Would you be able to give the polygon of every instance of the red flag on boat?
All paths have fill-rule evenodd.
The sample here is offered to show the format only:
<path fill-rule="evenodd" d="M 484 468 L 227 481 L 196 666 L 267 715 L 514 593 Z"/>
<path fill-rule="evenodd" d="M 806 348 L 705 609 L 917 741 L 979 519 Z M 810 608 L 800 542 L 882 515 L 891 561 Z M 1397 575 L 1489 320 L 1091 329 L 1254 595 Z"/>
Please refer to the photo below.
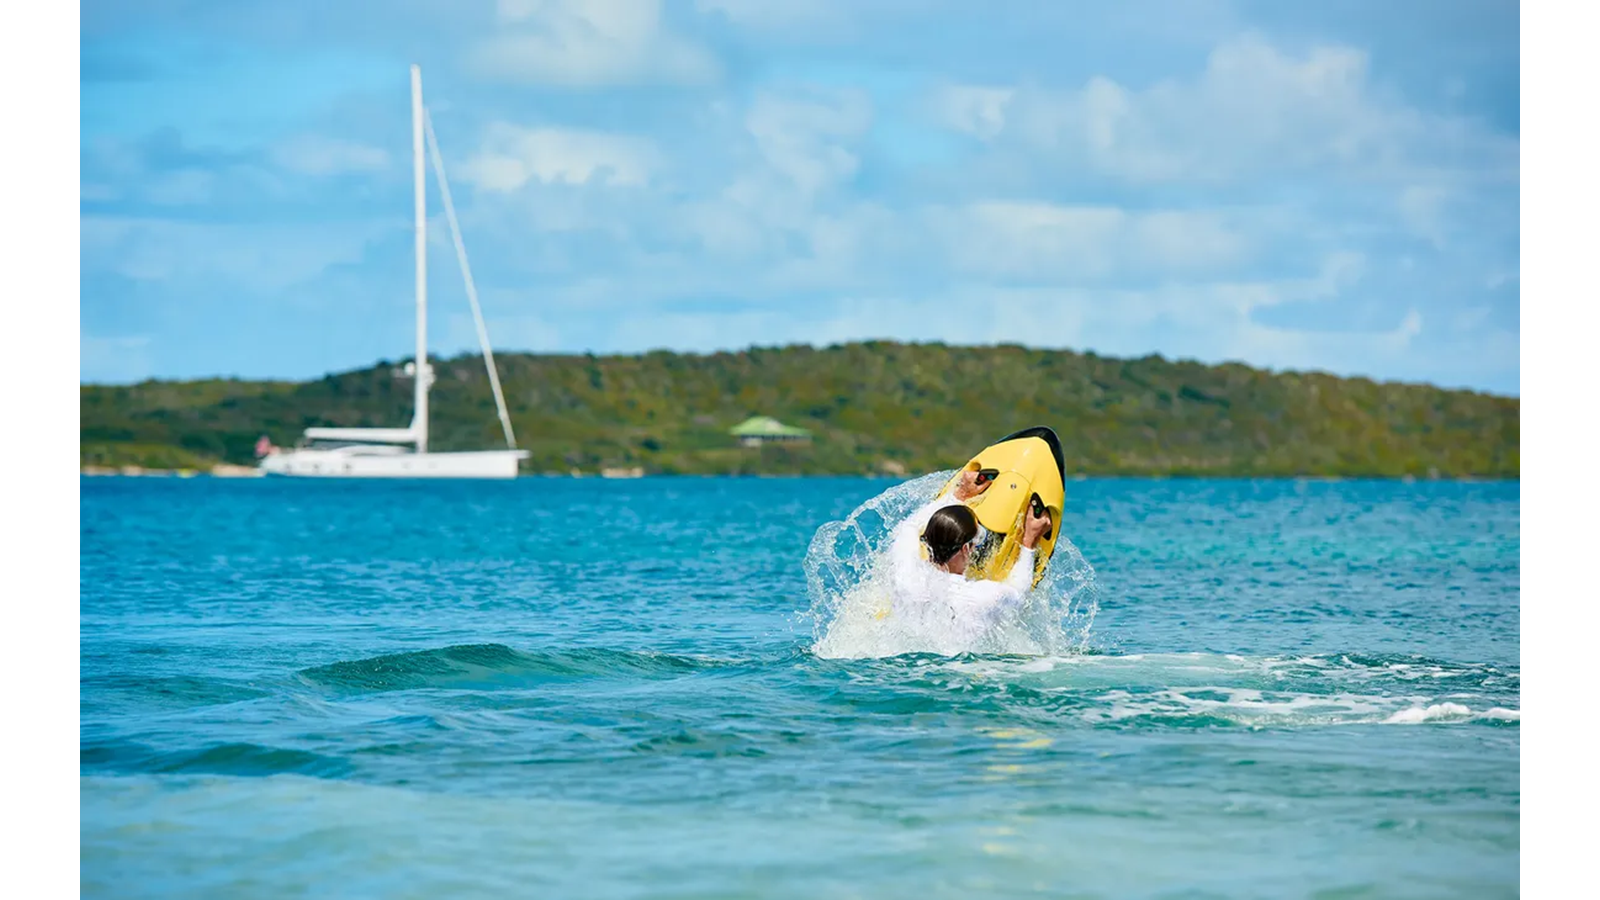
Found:
<path fill-rule="evenodd" d="M 263 435 L 258 440 L 255 446 L 255 456 L 262 457 L 269 455 L 276 449 L 267 436 Z"/>

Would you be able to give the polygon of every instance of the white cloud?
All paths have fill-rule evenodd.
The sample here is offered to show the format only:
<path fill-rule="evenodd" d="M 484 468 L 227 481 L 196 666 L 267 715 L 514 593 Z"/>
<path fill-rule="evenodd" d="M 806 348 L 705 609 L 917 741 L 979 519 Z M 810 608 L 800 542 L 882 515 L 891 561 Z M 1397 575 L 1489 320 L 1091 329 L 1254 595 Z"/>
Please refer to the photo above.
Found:
<path fill-rule="evenodd" d="M 495 308 L 515 308 L 537 298 L 502 295 L 497 297 L 484 297 L 483 302 L 489 309 L 485 314 L 485 326 L 492 348 L 497 352 L 559 352 L 563 347 L 561 331 L 548 317 L 536 314 L 498 316 L 491 313 Z M 454 313 L 447 315 L 433 337 L 434 345 L 440 353 L 478 352 L 480 347 L 475 322 L 470 313 Z"/>
<path fill-rule="evenodd" d="M 151 376 L 152 366 L 148 350 L 150 342 L 149 335 L 99 336 L 80 334 L 80 381 L 86 383 L 125 383 L 139 381 Z"/>
<path fill-rule="evenodd" d="M 760 275 L 814 284 L 829 271 L 842 278 L 851 261 L 870 242 L 880 242 L 883 235 L 869 233 L 895 217 L 874 202 L 848 199 L 845 187 L 860 168 L 859 143 L 872 123 L 872 105 L 861 91 L 813 89 L 760 92 L 730 125 L 737 131 L 720 137 L 734 157 L 747 163 L 722 174 L 714 191 L 679 206 L 659 225 L 675 236 L 685 237 L 721 261 L 770 258 Z"/>
<path fill-rule="evenodd" d="M 939 90 L 934 99 L 937 118 L 951 128 L 987 140 L 997 136 L 1005 125 L 1007 108 L 1016 93 L 1014 89 L 974 86 L 951 86 Z"/>
<path fill-rule="evenodd" d="M 215 278 L 258 292 L 280 291 L 318 276 L 333 266 L 360 261 L 369 242 L 394 226 L 387 222 L 344 222 L 314 225 L 269 225 L 192 222 L 154 218 L 105 216 L 80 217 L 80 249 L 85 271 L 106 271 L 134 281 L 175 284 L 185 282 L 215 287 Z"/>
<path fill-rule="evenodd" d="M 721 72 L 715 59 L 703 48 L 670 30 L 663 20 L 660 0 L 500 0 L 497 13 L 502 30 L 473 49 L 470 63 L 486 73 L 513 80 L 581 87 L 598 87 L 645 83 L 703 84 L 716 80 Z"/>
<path fill-rule="evenodd" d="M 1436 186 L 1410 185 L 1401 192 L 1397 205 L 1402 217 L 1409 228 L 1416 234 L 1428 240 L 1437 248 L 1443 248 L 1445 243 L 1443 219 L 1441 209 L 1447 195 L 1446 191 Z"/>
<path fill-rule="evenodd" d="M 993 139 L 1001 136 L 1044 155 L 1056 166 L 1081 170 L 1084 166 L 1127 182 L 1220 182 L 1292 171 L 1358 171 L 1365 177 L 1401 177 L 1436 163 L 1430 158 L 1444 128 L 1451 130 L 1462 153 L 1457 165 L 1490 167 L 1502 177 L 1515 172 L 1516 143 L 1460 121 L 1426 115 L 1373 89 L 1366 52 L 1345 46 L 1323 45 L 1297 55 L 1283 52 L 1258 35 L 1244 35 L 1217 46 L 1196 78 L 1165 80 L 1137 90 L 1098 75 L 1078 89 L 1057 90 L 1022 84 L 1003 97 L 998 88 L 970 86 L 941 89 L 935 97 L 947 126 Z"/>
<path fill-rule="evenodd" d="M 301 135 L 275 146 L 269 154 L 277 165 L 295 172 L 317 176 L 335 175 L 349 172 L 380 171 L 390 166 L 391 157 L 385 149 L 356 142 L 317 135 Z"/>
<path fill-rule="evenodd" d="M 1374 361 L 1402 362 L 1412 339 L 1422 332 L 1422 315 L 1413 309 L 1392 329 L 1373 332 L 1328 332 L 1263 325 L 1252 318 L 1254 310 L 1293 302 L 1336 299 L 1340 291 L 1358 282 L 1362 264 L 1360 256 L 1336 253 L 1325 260 L 1317 274 L 1304 278 L 1166 281 L 1145 288 L 1076 286 L 1065 284 L 1005 288 L 968 280 L 940 295 L 891 305 L 902 318 L 884 321 L 885 333 L 903 333 L 910 319 L 921 314 L 939 339 L 973 342 L 1015 341 L 1036 346 L 1071 346 L 1120 355 L 1140 355 L 1157 350 L 1169 356 L 1189 357 L 1212 362 L 1243 358 L 1260 365 L 1353 372 Z M 992 312 L 977 329 L 959 312 L 978 307 Z M 1150 337 L 1153 326 L 1176 334 L 1158 340 Z"/>
<path fill-rule="evenodd" d="M 1249 361 L 1253 364 L 1277 369 L 1318 370 L 1339 373 L 1370 371 L 1375 368 L 1393 371 L 1410 363 L 1408 356 L 1413 339 L 1422 333 L 1423 321 L 1419 311 L 1411 308 L 1393 329 L 1374 332 L 1350 331 L 1319 331 L 1265 326 L 1247 319 L 1234 325 L 1215 345 L 1228 357 Z"/>
<path fill-rule="evenodd" d="M 681 226 L 698 241 L 701 247 L 713 256 L 721 259 L 750 258 L 772 245 L 775 235 L 739 204 L 725 199 L 713 199 L 708 201 L 691 203 L 682 210 Z"/>
<path fill-rule="evenodd" d="M 967 272 L 1016 277 L 1064 276 L 1070 278 L 1099 278 L 1112 271 L 1112 243 L 1116 233 L 1126 226 L 1127 214 L 1120 209 L 1105 207 L 1065 207 L 1033 202 L 981 202 L 955 212 L 945 226 L 945 245 L 956 268 Z"/>
<path fill-rule="evenodd" d="M 812 92 L 764 93 L 756 98 L 746 116 L 745 125 L 769 166 L 793 186 L 808 194 L 849 179 L 857 170 L 860 160 L 852 145 L 866 132 L 872 121 L 871 103 L 860 91 Z"/>
<path fill-rule="evenodd" d="M 1210 212 L 1180 211 L 1158 211 L 1138 215 L 1130 223 L 1129 243 L 1132 266 L 1147 265 L 1168 271 L 1196 271 L 1234 265 L 1241 261 L 1249 251 L 1248 240 L 1224 221 L 1221 215 Z"/>
<path fill-rule="evenodd" d="M 695 0 L 695 9 L 702 14 L 720 16 L 739 26 L 771 35 L 793 35 L 798 31 L 807 33 L 822 30 L 836 31 L 849 27 L 851 5 L 831 3 L 826 0 Z"/>
<path fill-rule="evenodd" d="M 1132 212 L 1111 206 L 1070 206 L 1028 201 L 984 201 L 954 210 L 935 210 L 930 214 L 946 255 L 959 271 L 1005 277 L 1050 279 L 1066 285 L 1095 281 L 1114 274 L 1141 280 L 1180 273 L 1219 269 L 1237 263 L 1248 253 L 1248 240 L 1215 213 L 1187 211 Z"/>
<path fill-rule="evenodd" d="M 1410 308 L 1401 324 L 1391 335 L 1394 341 L 1401 347 L 1408 345 L 1413 338 L 1421 334 L 1423 322 L 1420 312 Z"/>
<path fill-rule="evenodd" d="M 179 206 L 205 204 L 212 199 L 218 178 L 214 172 L 196 169 L 186 169 L 152 176 L 144 184 L 142 193 L 147 200 L 158 205 Z"/>
<path fill-rule="evenodd" d="M 1271 283 L 1268 290 L 1262 285 L 1231 285 L 1239 301 L 1236 308 L 1240 314 L 1247 315 L 1254 309 L 1290 303 L 1337 300 L 1343 291 L 1358 284 L 1366 275 L 1367 262 L 1364 254 L 1348 251 L 1336 251 L 1325 255 L 1315 275 L 1300 278 L 1284 279 Z"/>
<path fill-rule="evenodd" d="M 1488 305 L 1480 305 L 1461 311 L 1454 316 L 1451 325 L 1457 331 L 1469 332 L 1475 329 L 1487 320 L 1493 310 Z"/>
<path fill-rule="evenodd" d="M 295 186 L 292 179 L 286 179 L 281 169 L 261 162 L 274 159 L 287 144 L 262 148 L 262 155 L 225 151 L 207 147 L 195 148 L 174 132 L 158 132 L 140 139 L 100 136 L 85 142 L 81 166 L 85 180 L 81 186 L 81 200 L 105 203 L 136 203 L 167 207 L 203 207 L 228 202 L 283 199 Z"/>
<path fill-rule="evenodd" d="M 659 159 L 652 143 L 637 137 L 594 131 L 546 127 L 528 128 L 500 122 L 490 127 L 482 150 L 463 165 L 463 178 L 481 189 L 494 192 L 513 192 L 533 181 L 545 184 L 598 185 L 629 188 L 646 184 Z"/>

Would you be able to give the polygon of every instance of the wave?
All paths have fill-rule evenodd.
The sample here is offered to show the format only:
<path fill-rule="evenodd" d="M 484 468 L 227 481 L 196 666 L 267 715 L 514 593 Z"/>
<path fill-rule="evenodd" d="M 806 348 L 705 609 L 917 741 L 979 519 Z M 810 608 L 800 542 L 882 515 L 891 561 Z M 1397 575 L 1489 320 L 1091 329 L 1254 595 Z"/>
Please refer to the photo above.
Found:
<path fill-rule="evenodd" d="M 257 686 L 229 679 L 191 676 L 154 676 L 118 673 L 110 675 L 88 676 L 80 679 L 80 695 L 93 697 L 93 702 L 107 706 L 133 702 L 168 709 L 179 709 L 223 705 L 267 697 L 270 693 Z"/>
<path fill-rule="evenodd" d="M 317 686 L 359 691 L 387 691 L 431 688 L 494 689 L 526 687 L 557 680 L 606 677 L 656 678 L 690 674 L 733 664 L 728 662 L 646 652 L 634 652 L 600 648 L 583 648 L 567 650 L 520 651 L 499 643 L 451 646 L 340 662 L 306 669 L 297 673 L 303 680 Z"/>
<path fill-rule="evenodd" d="M 162 751 L 130 740 L 84 745 L 80 749 L 80 766 L 85 769 L 168 774 L 210 774 L 244 776 L 263 776 L 289 773 L 315 777 L 336 778 L 349 774 L 355 767 L 347 760 L 299 749 L 268 746 L 245 742 L 221 743 L 197 749 Z"/>

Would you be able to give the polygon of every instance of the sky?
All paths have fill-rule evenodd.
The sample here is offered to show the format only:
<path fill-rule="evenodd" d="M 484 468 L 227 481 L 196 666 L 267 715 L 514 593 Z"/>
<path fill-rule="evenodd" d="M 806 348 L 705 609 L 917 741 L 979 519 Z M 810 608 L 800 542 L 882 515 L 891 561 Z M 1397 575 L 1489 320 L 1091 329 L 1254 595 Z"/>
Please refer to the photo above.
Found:
<path fill-rule="evenodd" d="M 409 64 L 418 63 L 492 342 L 498 351 L 628 353 L 885 339 L 1030 346 L 1316 371 L 1520 393 L 1520 41 L 1517 3 L 1452 0 L 1323 4 L 1210 0 L 1107 3 L 927 0 L 229 0 L 84 0 L 80 14 L 80 380 L 100 383 L 215 376 L 305 379 L 409 356 L 414 345 Z M 476 334 L 436 188 L 430 182 L 430 348 L 437 355 L 477 352 Z"/>

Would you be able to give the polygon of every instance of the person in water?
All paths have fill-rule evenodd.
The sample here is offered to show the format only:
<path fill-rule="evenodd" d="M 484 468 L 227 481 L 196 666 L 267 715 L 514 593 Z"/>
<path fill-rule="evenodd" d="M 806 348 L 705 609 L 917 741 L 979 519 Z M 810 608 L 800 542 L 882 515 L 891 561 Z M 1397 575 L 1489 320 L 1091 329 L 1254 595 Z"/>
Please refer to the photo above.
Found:
<path fill-rule="evenodd" d="M 1004 581 L 968 580 L 964 576 L 981 529 L 966 501 L 984 492 L 990 484 L 973 471 L 963 471 L 951 496 L 929 502 L 906 518 L 894 531 L 889 552 L 893 601 L 890 614 L 938 643 L 942 652 L 967 652 L 1009 614 L 1020 608 L 1033 579 L 1036 543 L 1050 527 L 1049 511 L 1036 516 L 1030 507 L 1025 515 L 1020 554 Z M 918 543 L 927 545 L 926 560 Z"/>

